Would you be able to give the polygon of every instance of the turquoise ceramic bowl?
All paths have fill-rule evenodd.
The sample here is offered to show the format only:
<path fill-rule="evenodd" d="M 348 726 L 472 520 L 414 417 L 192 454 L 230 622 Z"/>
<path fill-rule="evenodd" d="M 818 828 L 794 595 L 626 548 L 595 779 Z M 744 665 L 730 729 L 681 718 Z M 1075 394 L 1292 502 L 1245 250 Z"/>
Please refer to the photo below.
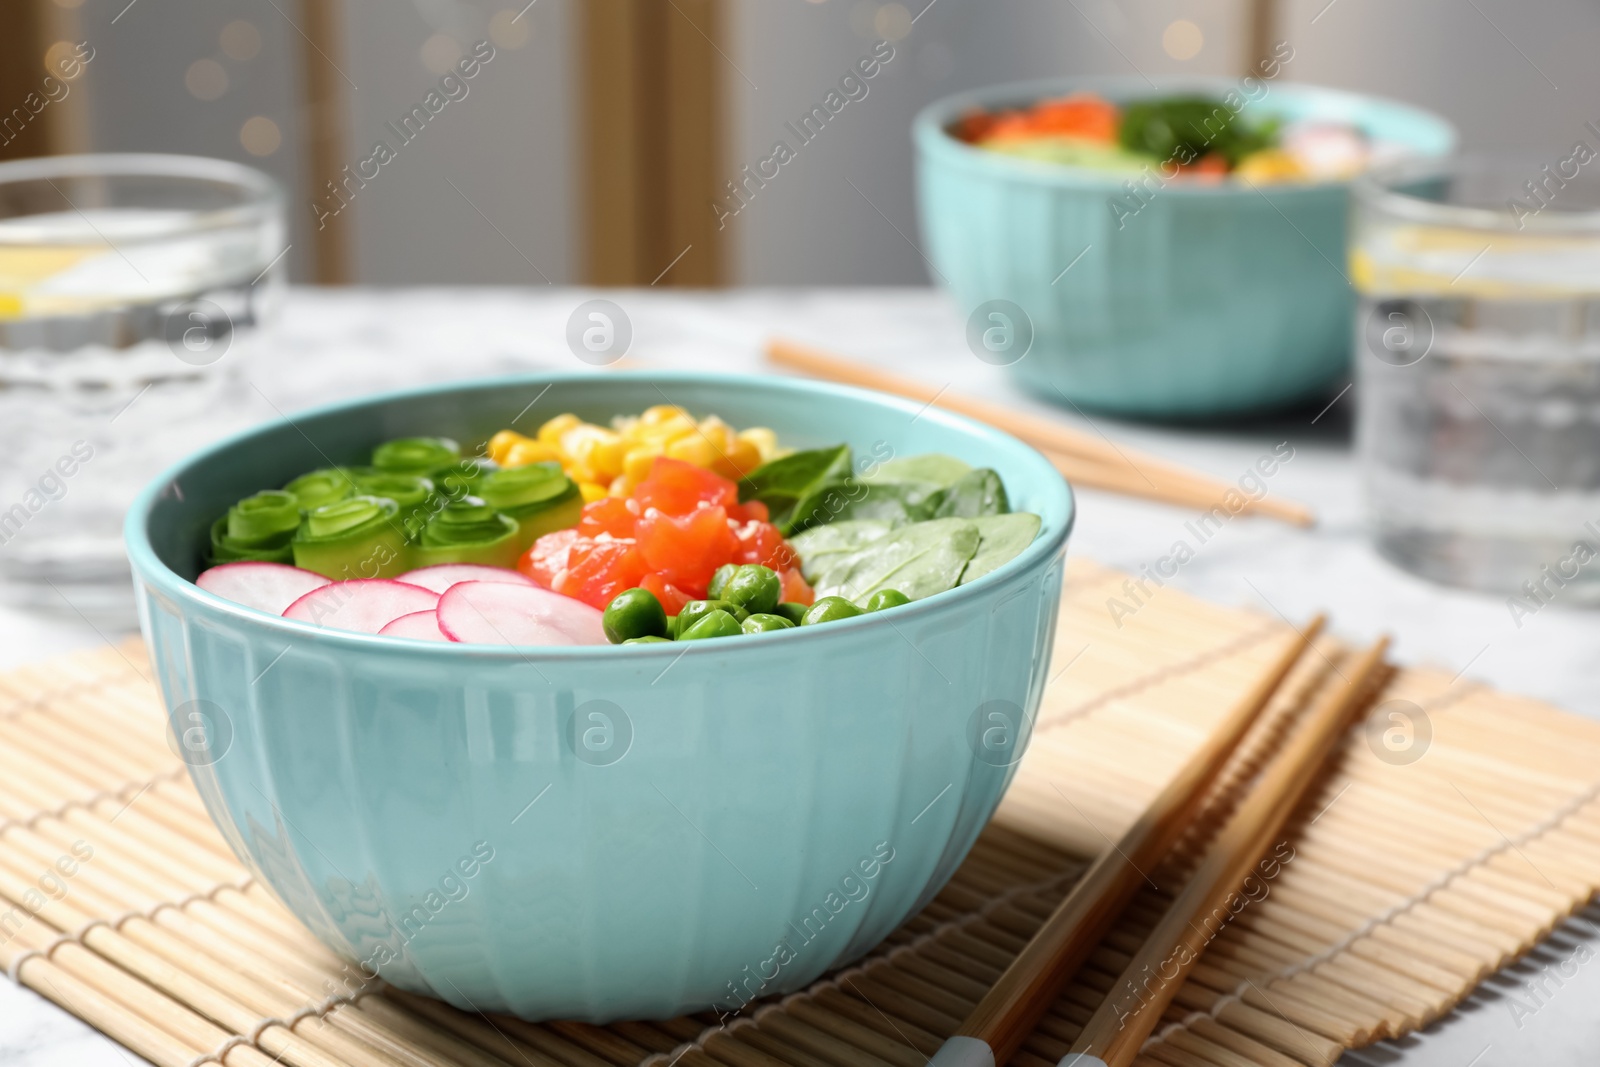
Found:
<path fill-rule="evenodd" d="M 315 410 L 226 440 L 170 470 L 137 500 L 125 526 L 145 635 L 175 732 L 208 725 L 214 758 L 192 759 L 192 779 L 237 856 L 348 966 L 351 986 L 366 972 L 465 1009 L 506 1010 L 531 1019 L 664 1017 L 797 989 L 871 948 L 944 885 L 990 816 L 1011 776 L 1045 683 L 1073 505 L 1069 489 L 1043 457 L 1011 437 L 954 415 L 879 394 L 807 381 L 721 374 L 593 374 L 481 381 L 392 394 Z M 532 426 L 563 410 L 598 421 L 668 401 L 742 425 L 769 425 L 796 446 L 850 441 L 860 456 L 943 451 L 1000 471 L 1016 508 L 1043 516 L 1042 534 L 1018 559 L 969 585 L 903 608 L 823 626 L 684 646 L 521 649 L 419 643 L 320 629 L 224 602 L 193 585 L 209 521 L 238 497 L 331 462 L 359 462 L 376 440 L 425 432 L 478 442 L 505 425 Z"/>
<path fill-rule="evenodd" d="M 942 100 L 922 111 L 914 123 L 921 227 L 927 255 L 967 316 L 987 300 L 1007 300 L 1022 308 L 1033 324 L 1033 347 L 1011 369 L 1023 385 L 1046 399 L 1143 417 L 1208 418 L 1302 401 L 1325 391 L 1348 372 L 1354 299 L 1345 277 L 1346 182 L 1265 186 L 1173 182 L 1133 199 L 1124 177 L 1024 160 L 972 147 L 945 132 L 969 108 L 1011 107 L 1084 89 L 1118 102 L 1191 90 L 1221 98 L 1240 82 L 1205 78 L 1150 84 L 1141 78 L 1099 78 L 1010 84 Z M 1450 153 L 1457 137 L 1448 122 L 1417 109 L 1351 93 L 1266 81 L 1242 114 L 1346 121 L 1426 157 Z"/>

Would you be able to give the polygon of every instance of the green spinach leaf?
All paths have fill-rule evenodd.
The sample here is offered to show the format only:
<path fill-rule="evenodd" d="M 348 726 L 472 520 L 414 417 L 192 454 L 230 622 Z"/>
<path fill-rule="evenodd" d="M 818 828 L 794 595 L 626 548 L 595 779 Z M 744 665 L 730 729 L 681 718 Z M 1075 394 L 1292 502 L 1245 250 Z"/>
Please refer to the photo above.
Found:
<path fill-rule="evenodd" d="M 1207 97 L 1180 95 L 1133 102 L 1125 109 L 1119 136 L 1122 146 L 1132 151 L 1148 153 L 1163 161 L 1173 159 L 1183 164 L 1214 150 L 1224 156 L 1231 168 L 1251 152 L 1277 145 L 1280 120 L 1269 118 L 1258 124 L 1230 108 L 1221 100 Z"/>
<path fill-rule="evenodd" d="M 941 492 L 933 507 L 931 517 L 937 518 L 956 517 L 970 518 L 1004 514 L 1009 511 L 1009 504 L 1002 480 L 993 469 L 982 468 L 970 471 Z"/>
<path fill-rule="evenodd" d="M 853 478 L 828 484 L 796 505 L 788 519 L 789 530 L 798 531 L 841 521 L 876 520 L 903 524 L 931 518 L 936 495 L 942 491 L 932 482 L 867 483 Z"/>
<path fill-rule="evenodd" d="M 852 520 L 814 526 L 790 538 L 790 544 L 801 559 L 802 572 L 808 581 L 814 581 L 827 570 L 830 563 L 845 555 L 852 553 L 889 534 L 896 524 L 890 521 L 878 520 Z"/>
<path fill-rule="evenodd" d="M 941 488 L 951 485 L 972 469 L 970 465 L 957 458 L 937 453 L 929 453 L 903 457 L 895 457 L 882 462 L 869 474 L 863 476 L 863 480 L 870 482 L 929 482 Z"/>
<path fill-rule="evenodd" d="M 981 535 L 979 546 L 960 578 L 960 584 L 966 584 L 994 570 L 1017 556 L 1033 542 L 1043 523 L 1038 515 L 1024 512 L 979 517 L 972 520 Z"/>
<path fill-rule="evenodd" d="M 964 519 L 937 519 L 905 526 L 831 562 L 819 580 L 818 596 L 841 595 L 859 603 L 880 589 L 895 589 L 914 601 L 953 588 L 977 550 L 981 539 L 977 523 Z"/>

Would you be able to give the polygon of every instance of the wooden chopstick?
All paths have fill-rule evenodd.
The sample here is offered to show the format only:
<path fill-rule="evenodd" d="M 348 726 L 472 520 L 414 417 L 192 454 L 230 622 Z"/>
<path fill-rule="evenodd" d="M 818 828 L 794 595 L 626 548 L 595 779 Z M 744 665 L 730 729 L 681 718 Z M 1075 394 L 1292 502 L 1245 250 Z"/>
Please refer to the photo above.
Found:
<path fill-rule="evenodd" d="M 1135 474 L 1130 475 L 1126 467 L 1117 468 L 1092 460 L 1040 448 L 1042 453 L 1073 486 L 1099 489 L 1177 506 L 1193 507 L 1205 511 L 1219 504 L 1219 496 L 1214 489 L 1190 483 L 1158 479 L 1147 480 Z"/>
<path fill-rule="evenodd" d="M 1069 460 L 1082 484 L 1187 506 L 1219 507 L 1230 490 L 1244 500 L 1238 510 L 1266 515 L 1303 527 L 1315 524 L 1314 514 L 1303 505 L 1270 497 L 1250 500 L 1231 484 L 1047 420 L 976 399 L 954 395 L 909 378 L 841 358 L 815 348 L 774 337 L 766 343 L 766 354 L 773 363 L 824 379 L 886 392 L 951 410 L 989 424 L 1024 439 L 1057 461 L 1058 469 Z"/>
<path fill-rule="evenodd" d="M 1084 1067 L 1124 1067 L 1132 1063 L 1206 945 L 1232 914 L 1230 898 L 1248 908 L 1251 898 L 1240 892 L 1259 859 L 1318 777 L 1318 772 L 1338 746 L 1351 719 L 1382 671 L 1388 640 L 1383 637 L 1357 660 L 1343 684 L 1326 692 L 1290 736 L 1209 847 L 1199 867 L 1139 949 L 1060 1063 Z M 1258 882 L 1270 893 L 1270 881 L 1258 875 Z"/>
<path fill-rule="evenodd" d="M 957 1067 L 970 1064 L 1006 1064 L 1146 880 L 1144 871 L 1155 866 L 1199 815 L 1204 797 L 1238 746 L 1325 623 L 1319 614 L 1301 631 L 1297 631 L 1260 679 L 1234 706 L 1117 843 L 1098 857 L 931 1062 L 936 1067 Z"/>

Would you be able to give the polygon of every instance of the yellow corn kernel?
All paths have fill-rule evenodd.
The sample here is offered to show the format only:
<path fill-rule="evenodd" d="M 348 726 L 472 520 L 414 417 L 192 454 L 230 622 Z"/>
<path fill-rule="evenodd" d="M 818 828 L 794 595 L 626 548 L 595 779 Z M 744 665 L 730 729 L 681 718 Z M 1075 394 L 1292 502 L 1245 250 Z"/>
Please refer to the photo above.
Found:
<path fill-rule="evenodd" d="M 756 447 L 763 462 L 771 459 L 778 448 L 777 438 L 774 431 L 765 427 L 751 427 L 739 433 L 738 438 L 744 441 L 748 441 Z"/>
<path fill-rule="evenodd" d="M 598 471 L 598 465 L 595 461 L 595 451 L 605 442 L 618 440 L 617 436 L 611 431 L 602 427 L 580 423 L 560 435 L 560 447 L 571 459 L 577 465 L 585 467 L 593 471 Z"/>
<path fill-rule="evenodd" d="M 537 435 L 539 440 L 551 445 L 557 445 L 562 434 L 581 423 L 575 414 L 564 413 L 554 417 L 543 424 L 540 428 Z"/>
<path fill-rule="evenodd" d="M 725 477 L 736 480 L 760 466 L 762 461 L 759 451 L 755 445 L 747 440 L 735 439 L 729 451 L 724 455 L 719 455 L 711 468 Z"/>
<path fill-rule="evenodd" d="M 697 433 L 678 438 L 667 445 L 665 453 L 668 457 L 681 460 L 705 468 L 710 468 L 718 458 L 718 454 L 709 441 Z"/>
<path fill-rule="evenodd" d="M 497 432 L 490 440 L 487 447 L 488 456 L 497 464 L 506 465 L 506 456 L 515 445 L 523 443 L 533 443 L 531 439 L 515 431 L 507 429 Z"/>
<path fill-rule="evenodd" d="M 604 498 L 607 494 L 606 487 L 594 481 L 578 481 L 578 486 L 584 502 L 589 503 Z"/>
<path fill-rule="evenodd" d="M 657 423 L 647 425 L 641 422 L 637 439 L 642 442 L 658 442 L 663 444 L 697 431 L 697 424 L 686 415 L 680 415 Z"/>
<path fill-rule="evenodd" d="M 636 484 L 647 476 L 655 458 L 663 453 L 663 449 L 658 446 L 646 444 L 634 444 L 625 454 L 622 474 L 633 483 Z"/>
<path fill-rule="evenodd" d="M 631 493 L 632 487 L 626 475 L 618 475 L 612 481 L 608 490 L 608 495 L 614 497 L 626 497 Z"/>
<path fill-rule="evenodd" d="M 660 426 L 666 422 L 690 418 L 683 409 L 673 405 L 656 405 L 645 410 L 639 418 L 640 424 L 646 427 Z"/>
<path fill-rule="evenodd" d="M 650 429 L 647 440 L 655 440 L 666 444 L 691 435 L 698 436 L 698 424 L 692 417 L 668 421 Z"/>
<path fill-rule="evenodd" d="M 1235 172 L 1239 177 L 1252 181 L 1272 182 L 1302 180 L 1310 176 L 1305 168 L 1296 157 L 1280 149 L 1263 149 L 1244 156 L 1240 161 Z"/>
<path fill-rule="evenodd" d="M 718 451 L 724 454 L 730 453 L 737 436 L 735 431 L 718 417 L 710 416 L 700 422 L 698 429 L 700 433 L 707 438 Z"/>
<path fill-rule="evenodd" d="M 555 461 L 560 463 L 562 457 L 558 451 L 550 446 L 538 441 L 525 438 L 515 443 L 501 456 L 494 457 L 503 467 L 520 467 L 539 462 Z"/>
<path fill-rule="evenodd" d="M 622 474 L 625 455 L 631 446 L 627 440 L 615 435 L 612 439 L 604 440 L 595 445 L 589 457 L 590 465 L 600 474 L 610 480 Z"/>

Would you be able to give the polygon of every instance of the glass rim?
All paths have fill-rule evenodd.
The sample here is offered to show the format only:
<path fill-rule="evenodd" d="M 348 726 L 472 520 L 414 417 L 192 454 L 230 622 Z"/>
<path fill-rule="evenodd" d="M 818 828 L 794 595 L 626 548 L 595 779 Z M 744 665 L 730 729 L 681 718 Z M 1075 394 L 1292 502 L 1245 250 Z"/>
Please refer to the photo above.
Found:
<path fill-rule="evenodd" d="M 1535 161 L 1532 156 L 1474 153 L 1428 158 L 1412 158 L 1359 173 L 1351 182 L 1351 197 L 1357 205 L 1378 210 L 1397 218 L 1425 225 L 1534 234 L 1553 234 L 1600 231 L 1600 208 L 1539 212 L 1520 219 L 1505 209 L 1442 203 L 1396 189 L 1394 185 L 1493 169 L 1519 167 L 1527 168 L 1527 173 L 1536 176 L 1549 159 Z"/>
<path fill-rule="evenodd" d="M 211 157 L 155 153 L 87 153 L 38 157 L 0 162 L 0 191 L 13 184 L 64 179 L 164 178 L 176 181 L 208 182 L 230 186 L 244 194 L 239 203 L 198 212 L 193 220 L 174 228 L 174 232 L 206 229 L 269 218 L 274 212 L 283 211 L 287 199 L 283 185 L 266 172 L 242 163 Z M 32 217 L 28 215 L 0 216 L 0 221 Z M 36 234 L 25 238 L 26 244 L 39 244 Z M 2 235 L 0 245 L 9 243 Z"/>

